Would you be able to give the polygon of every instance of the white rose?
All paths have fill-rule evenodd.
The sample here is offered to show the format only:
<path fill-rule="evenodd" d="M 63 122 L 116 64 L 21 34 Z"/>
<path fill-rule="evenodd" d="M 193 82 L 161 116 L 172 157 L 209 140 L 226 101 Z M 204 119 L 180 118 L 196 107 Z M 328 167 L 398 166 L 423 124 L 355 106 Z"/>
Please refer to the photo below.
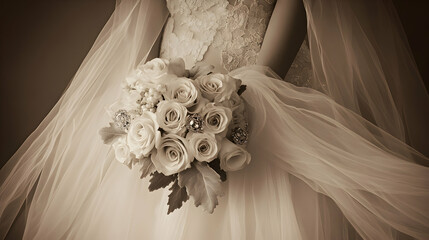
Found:
<path fill-rule="evenodd" d="M 243 148 L 233 143 L 225 138 L 225 139 L 222 140 L 222 146 L 219 153 L 220 163 L 221 168 L 226 171 L 235 171 L 239 170 L 243 168 L 250 163 L 251 159 L 251 155 Z"/>
<path fill-rule="evenodd" d="M 141 71 L 141 75 L 148 80 L 154 83 L 158 83 L 162 77 L 163 77 L 168 74 L 169 69 L 168 68 L 169 61 L 167 60 L 162 59 L 158 58 L 155 58 L 142 65 L 137 68 Z"/>
<path fill-rule="evenodd" d="M 141 116 L 136 118 L 132 121 L 128 131 L 127 139 L 129 147 L 131 152 L 136 155 L 136 158 L 147 157 L 154 148 L 156 142 L 161 136 L 158 130 L 159 126 L 155 118 L 155 114 L 145 111 Z"/>
<path fill-rule="evenodd" d="M 206 75 L 199 77 L 195 80 L 201 92 L 204 97 L 211 101 L 214 101 L 215 97 L 219 95 L 223 86 L 223 79 L 226 77 L 222 74 L 218 73 L 214 74 Z"/>
<path fill-rule="evenodd" d="M 187 110 L 182 104 L 175 101 L 170 101 L 162 101 L 158 104 L 156 112 L 156 116 L 159 126 L 164 130 L 169 133 L 179 133 L 183 130 L 186 123 Z"/>
<path fill-rule="evenodd" d="M 179 77 L 184 77 L 186 73 L 185 64 L 184 60 L 181 58 L 177 58 L 170 60 L 168 68 L 168 72 L 169 74 L 173 74 Z"/>
<path fill-rule="evenodd" d="M 190 146 L 192 149 L 196 159 L 201 162 L 210 162 L 215 159 L 218 155 L 219 149 L 217 141 L 214 135 L 212 134 L 193 133 L 189 133 L 186 137 L 189 141 Z"/>
<path fill-rule="evenodd" d="M 188 146 L 189 144 L 186 139 L 174 134 L 168 134 L 161 138 L 160 142 L 156 145 L 157 151 L 151 157 L 156 169 L 160 172 L 167 176 L 177 173 L 191 167 L 191 162 L 193 161 L 194 157 L 190 151 Z"/>
<path fill-rule="evenodd" d="M 218 73 L 213 74 L 201 76 L 196 79 L 196 82 L 200 90 L 202 95 L 206 98 L 211 101 L 220 102 L 230 99 L 232 93 L 237 91 L 241 83 L 240 80 L 232 78 L 230 76 Z"/>
<path fill-rule="evenodd" d="M 167 100 L 174 100 L 178 102 L 183 104 L 186 107 L 190 107 L 196 104 L 196 101 L 198 97 L 198 91 L 190 79 L 184 78 L 180 78 L 175 81 L 173 81 L 167 86 L 167 90 L 164 96 Z"/>
<path fill-rule="evenodd" d="M 208 103 L 202 112 L 202 115 L 204 119 L 204 131 L 210 133 L 216 134 L 224 132 L 228 127 L 229 123 L 232 118 L 232 111 L 228 108 L 227 108 L 220 106 L 215 106 L 214 103 Z"/>
<path fill-rule="evenodd" d="M 115 157 L 120 163 L 124 163 L 128 161 L 130 158 L 130 151 L 128 146 L 127 145 L 126 138 L 124 137 L 120 137 L 122 138 L 118 138 L 112 145 L 113 148 L 115 153 Z"/>

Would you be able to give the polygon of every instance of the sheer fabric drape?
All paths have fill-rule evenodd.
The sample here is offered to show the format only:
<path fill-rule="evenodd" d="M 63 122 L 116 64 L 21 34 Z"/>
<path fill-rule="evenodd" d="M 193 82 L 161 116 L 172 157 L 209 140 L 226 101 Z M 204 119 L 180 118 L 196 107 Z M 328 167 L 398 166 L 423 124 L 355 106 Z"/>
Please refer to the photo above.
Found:
<path fill-rule="evenodd" d="M 168 14 L 163 2 L 156 0 L 128 0 L 117 2 L 116 9 L 105 26 L 62 97 L 44 120 L 0 171 L 0 235 L 0 239 L 4 238 L 32 188 L 37 183 L 37 187 L 28 212 L 27 225 L 24 238 L 34 238 L 51 239 L 49 234 L 64 232 L 85 201 L 92 193 L 103 177 L 105 169 L 99 166 L 109 165 L 108 158 L 109 148 L 100 141 L 96 130 L 109 122 L 105 113 L 106 104 L 119 96 L 121 81 L 131 69 L 146 58 L 160 32 Z M 53 212 L 64 212 L 62 220 L 45 217 Z M 66 197 L 65 191 L 75 193 L 74 197 Z M 72 181 L 77 178 L 82 181 Z"/>
<path fill-rule="evenodd" d="M 265 141 L 252 141 L 249 145 L 252 157 L 274 165 L 289 173 L 291 183 L 291 194 L 301 233 L 304 239 L 356 239 L 358 234 L 365 239 L 402 239 L 404 233 L 419 239 L 429 238 L 429 208 L 426 203 L 429 198 L 429 168 L 414 163 L 413 160 L 428 164 L 428 158 L 348 109 L 338 104 L 325 95 L 311 89 L 298 87 L 265 76 L 276 76 L 270 70 L 259 67 L 235 70 L 233 75 L 241 78 L 249 86 L 245 96 L 251 110 L 251 136 Z"/>
<path fill-rule="evenodd" d="M 308 34 L 314 77 L 314 87 L 329 95 L 337 102 L 361 115 L 396 137 L 406 142 L 425 155 L 429 157 L 429 142 L 427 138 L 429 131 L 429 96 L 415 63 L 400 21 L 392 2 L 388 0 L 363 1 L 343 0 L 304 0 L 308 23 Z"/>
<path fill-rule="evenodd" d="M 251 134 L 249 145 L 253 160 L 248 168 L 229 176 L 226 194 L 213 215 L 206 214 L 189 201 L 180 210 L 166 216 L 167 191 L 160 191 L 152 193 L 147 192 L 147 181 L 140 180 L 137 169 L 131 171 L 115 161 L 109 146 L 103 144 L 96 132 L 109 121 L 105 107 L 120 95 L 120 82 L 135 65 L 145 60 L 169 13 L 161 0 L 122 0 L 102 32 L 65 93 L 52 111 L 0 172 L 0 238 L 4 238 L 31 190 L 37 184 L 28 212 L 24 239 L 203 239 L 356 239 L 360 236 L 366 239 L 399 239 L 405 234 L 421 239 L 429 239 L 429 209 L 426 203 L 429 197 L 429 170 L 412 162 L 428 163 L 427 158 L 401 141 L 407 138 L 421 140 L 401 126 L 406 118 L 406 125 L 418 128 L 418 115 L 407 115 L 414 103 L 399 92 L 411 93 L 419 84 L 404 85 L 401 81 L 415 74 L 412 59 L 401 58 L 391 62 L 405 66 L 388 73 L 394 66 L 379 60 L 390 52 L 378 41 L 364 42 L 356 39 L 377 39 L 361 35 L 365 20 L 350 14 L 372 5 L 368 0 L 355 9 L 353 1 L 305 1 L 309 24 L 309 38 L 316 78 L 321 86 L 335 101 L 323 94 L 312 89 L 296 87 L 280 80 L 269 69 L 261 67 L 245 67 L 230 73 L 249 86 L 244 96 L 249 106 Z M 392 39 L 399 49 L 408 50 L 399 37 Z M 390 3 L 381 1 L 374 4 L 382 9 Z M 395 89 L 385 97 L 380 95 L 385 89 Z M 359 114 L 371 119 L 382 129 L 363 119 Z M 338 16 L 334 19 L 339 27 L 331 26 L 331 16 Z M 408 125 L 415 118 L 416 124 Z M 386 76 L 391 76 L 393 80 L 386 80 Z"/>

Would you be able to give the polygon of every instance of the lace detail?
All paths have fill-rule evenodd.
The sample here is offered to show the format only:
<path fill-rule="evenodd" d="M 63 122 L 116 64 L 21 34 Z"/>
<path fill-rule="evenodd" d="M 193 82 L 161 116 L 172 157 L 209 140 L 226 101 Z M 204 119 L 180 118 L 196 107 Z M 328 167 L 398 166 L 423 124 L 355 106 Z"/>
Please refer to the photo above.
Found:
<path fill-rule="evenodd" d="M 226 17 L 226 8 L 228 4 L 228 0 L 212 0 L 208 1 L 200 0 L 167 0 L 167 7 L 171 15 L 167 22 L 164 31 L 160 55 L 170 57 L 180 57 L 184 59 L 187 68 L 194 66 L 196 62 L 201 61 L 208 48 L 212 43 L 220 24 Z"/>
<path fill-rule="evenodd" d="M 203 59 L 209 47 L 212 46 L 220 51 L 221 64 L 225 70 L 230 71 L 243 66 L 256 64 L 257 59 L 272 12 L 275 4 L 275 0 L 167 0 L 167 6 L 171 15 L 165 27 L 161 49 L 161 57 L 182 57 L 185 61 L 186 67 L 190 68 Z M 305 87 L 313 87 L 313 75 L 309 49 L 305 40 L 286 76 L 285 80 L 295 85 Z M 324 88 L 323 83 L 319 88 Z"/>
<path fill-rule="evenodd" d="M 285 78 L 285 81 L 289 82 L 297 86 L 304 87 L 312 87 L 313 83 L 313 73 L 312 69 L 310 53 L 309 49 L 307 45 L 307 41 L 304 41 L 299 50 Z"/>
<path fill-rule="evenodd" d="M 214 41 L 213 46 L 222 48 L 222 63 L 227 72 L 243 66 L 256 64 L 257 57 L 261 47 L 271 14 L 274 8 L 274 0 L 266 0 L 262 1 L 250 0 L 232 0 L 227 7 L 227 16 L 220 27 Z"/>
<path fill-rule="evenodd" d="M 190 0 L 167 0 L 167 6 L 171 15 L 165 27 L 161 49 L 161 57 L 182 57 L 185 61 L 187 68 L 192 67 L 197 62 L 203 59 L 206 52 L 211 45 L 221 50 L 222 65 L 228 71 L 230 71 L 243 66 L 256 64 L 256 60 L 261 47 L 270 17 L 274 8 L 275 0 Z"/>

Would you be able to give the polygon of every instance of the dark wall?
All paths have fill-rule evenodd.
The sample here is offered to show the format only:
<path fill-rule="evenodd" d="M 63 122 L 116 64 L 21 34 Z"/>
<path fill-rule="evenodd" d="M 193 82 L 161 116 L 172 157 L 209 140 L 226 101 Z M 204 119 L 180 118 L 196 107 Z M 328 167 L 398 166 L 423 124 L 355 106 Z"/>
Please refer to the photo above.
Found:
<path fill-rule="evenodd" d="M 0 166 L 9 159 L 26 138 L 38 125 L 60 97 L 63 91 L 74 74 L 100 31 L 114 9 L 115 0 L 44 0 L 32 1 L 28 0 L 10 1 L 2 0 L 0 11 L 0 45 L 1 49 L 0 72 L 0 152 Z M 429 83 L 429 74 L 427 66 L 429 65 L 429 13 L 428 3 L 424 0 L 394 0 L 401 18 L 418 65 L 427 84 Z"/>
<path fill-rule="evenodd" d="M 104 25 L 114 10 L 115 0 L 44 0 L 32 1 L 28 0 L 10 1 L 2 0 L 0 11 L 0 44 L 1 50 L 0 73 L 0 152 L 0 166 L 9 159 L 30 133 L 34 130 L 47 114 L 59 98 L 81 63 Z"/>
<path fill-rule="evenodd" d="M 429 0 L 393 0 L 405 31 L 410 45 L 415 59 L 418 67 L 426 85 L 426 89 L 429 89 Z"/>

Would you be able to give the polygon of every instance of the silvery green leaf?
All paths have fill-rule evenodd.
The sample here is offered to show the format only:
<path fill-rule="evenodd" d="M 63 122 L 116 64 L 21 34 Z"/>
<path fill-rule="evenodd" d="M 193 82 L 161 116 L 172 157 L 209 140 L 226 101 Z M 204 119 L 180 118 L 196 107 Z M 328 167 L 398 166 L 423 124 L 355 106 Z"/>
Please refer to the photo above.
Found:
<path fill-rule="evenodd" d="M 166 176 L 163 174 L 156 171 L 151 174 L 152 178 L 151 176 L 149 187 L 148 187 L 151 192 L 158 189 L 167 187 L 167 186 L 177 178 L 177 174 Z"/>
<path fill-rule="evenodd" d="M 178 184 L 177 178 L 176 180 L 170 188 L 171 192 L 168 196 L 168 206 L 169 206 L 167 214 L 171 213 L 172 212 L 176 209 L 179 209 L 183 204 L 185 202 L 189 199 L 189 195 L 188 195 L 185 187 L 180 187 Z"/>
<path fill-rule="evenodd" d="M 117 138 L 122 136 L 126 134 L 126 132 L 119 128 L 114 125 L 114 123 L 109 123 L 110 125 L 109 127 L 105 127 L 101 129 L 100 128 L 99 134 L 100 134 L 102 139 L 105 144 L 110 144 Z"/>
<path fill-rule="evenodd" d="M 214 209 L 218 204 L 218 198 L 216 197 L 223 195 L 223 191 L 220 176 L 214 170 L 205 163 L 198 162 L 194 162 L 193 166 L 186 170 L 179 173 L 178 178 L 178 183 L 180 187 L 186 187 L 187 193 L 194 198 L 194 202 L 197 207 L 201 205 L 204 209 L 210 213 L 213 213 Z"/>

